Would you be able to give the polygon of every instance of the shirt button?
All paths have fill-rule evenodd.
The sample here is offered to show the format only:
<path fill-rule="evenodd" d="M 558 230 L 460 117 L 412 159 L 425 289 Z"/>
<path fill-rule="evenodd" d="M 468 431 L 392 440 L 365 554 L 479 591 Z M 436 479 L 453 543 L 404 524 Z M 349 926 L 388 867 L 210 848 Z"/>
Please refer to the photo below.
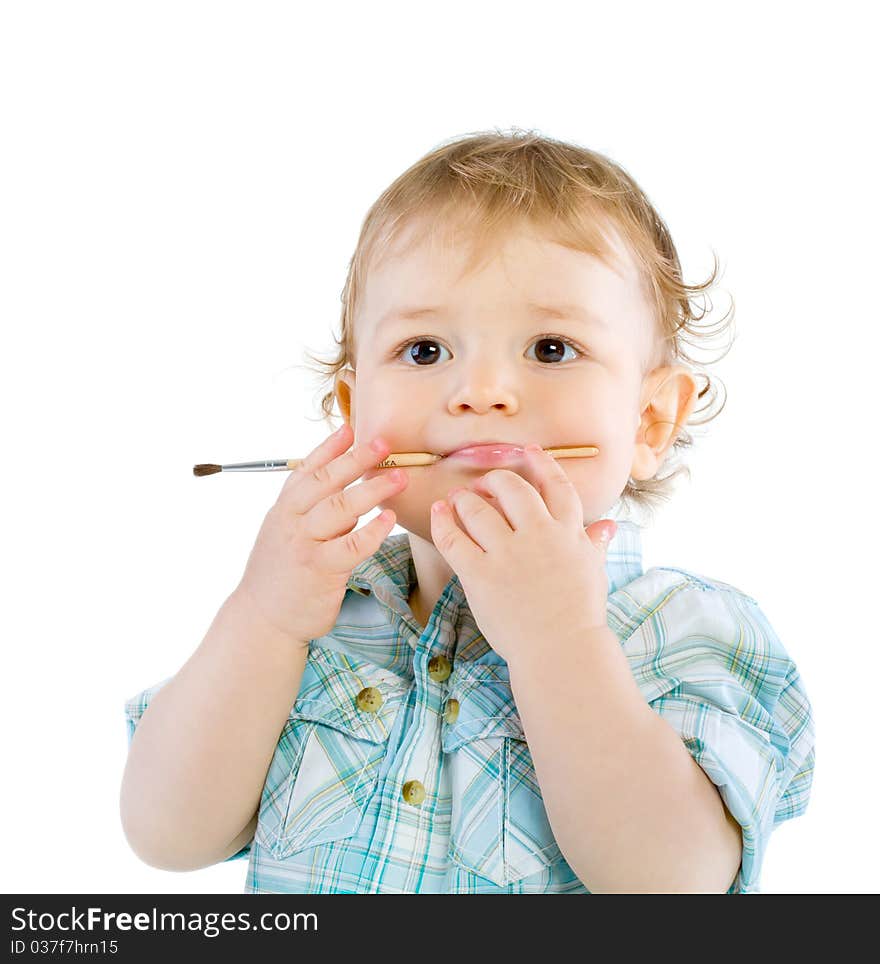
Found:
<path fill-rule="evenodd" d="M 457 720 L 459 713 L 459 701 L 451 697 L 447 702 L 445 708 L 444 717 L 448 724 L 453 724 Z"/>
<path fill-rule="evenodd" d="M 408 803 L 412 805 L 419 805 L 425 800 L 425 789 L 422 783 L 416 780 L 412 780 L 404 784 L 402 792 L 403 799 Z"/>
<path fill-rule="evenodd" d="M 448 659 L 441 655 L 437 655 L 428 661 L 428 673 L 430 678 L 438 683 L 446 680 L 450 676 L 452 667 Z"/>
<path fill-rule="evenodd" d="M 356 700 L 358 707 L 361 711 L 375 713 L 383 703 L 383 698 L 381 693 L 376 687 L 368 687 L 361 690 L 357 695 Z"/>

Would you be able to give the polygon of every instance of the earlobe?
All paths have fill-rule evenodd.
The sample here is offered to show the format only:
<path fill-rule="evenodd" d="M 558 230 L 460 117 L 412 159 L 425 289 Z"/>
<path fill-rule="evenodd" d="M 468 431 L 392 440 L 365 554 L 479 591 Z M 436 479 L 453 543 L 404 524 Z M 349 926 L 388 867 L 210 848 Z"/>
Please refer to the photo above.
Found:
<path fill-rule="evenodd" d="M 631 473 L 631 478 L 642 481 L 653 478 L 663 463 L 667 454 L 694 408 L 698 397 L 697 383 L 691 372 L 684 365 L 660 368 L 651 373 L 645 381 Z"/>

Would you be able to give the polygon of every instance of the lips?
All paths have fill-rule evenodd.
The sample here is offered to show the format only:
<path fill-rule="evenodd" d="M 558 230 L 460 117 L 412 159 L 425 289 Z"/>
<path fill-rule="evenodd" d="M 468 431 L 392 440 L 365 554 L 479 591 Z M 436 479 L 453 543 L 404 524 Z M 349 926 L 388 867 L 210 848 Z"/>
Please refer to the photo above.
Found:
<path fill-rule="evenodd" d="M 523 450 L 525 442 L 521 444 L 516 442 L 496 441 L 470 440 L 458 448 L 444 453 L 446 457 L 477 449 L 488 449 L 513 448 Z"/>
<path fill-rule="evenodd" d="M 449 456 L 467 456 L 475 454 L 504 453 L 509 453 L 513 452 L 520 453 L 524 452 L 524 447 L 511 443 L 496 442 L 494 443 L 484 443 L 464 446 L 450 453 Z"/>
<path fill-rule="evenodd" d="M 485 443 L 465 446 L 447 454 L 447 458 L 459 460 L 483 467 L 497 466 L 522 459 L 525 447 L 512 443 L 495 442 L 497 443 Z"/>

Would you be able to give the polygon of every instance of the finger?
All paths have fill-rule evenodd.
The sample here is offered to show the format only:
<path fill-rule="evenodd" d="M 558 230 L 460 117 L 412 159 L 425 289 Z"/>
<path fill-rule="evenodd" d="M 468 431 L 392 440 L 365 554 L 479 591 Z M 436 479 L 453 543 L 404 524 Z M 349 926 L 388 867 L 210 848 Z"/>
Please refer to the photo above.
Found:
<path fill-rule="evenodd" d="M 540 446 L 535 444 L 526 446 L 524 452 L 526 463 L 534 477 L 534 486 L 541 496 L 551 516 L 558 520 L 567 524 L 582 526 L 583 510 L 578 493 L 561 464 Z"/>
<path fill-rule="evenodd" d="M 341 428 L 341 434 L 332 435 L 308 455 L 298 467 L 291 472 L 291 477 L 286 481 L 278 500 L 286 507 L 297 514 L 303 514 L 332 493 L 342 490 L 384 459 L 390 450 L 387 442 L 380 438 L 366 440 L 347 451 L 353 440 L 352 428 L 347 424 Z"/>
<path fill-rule="evenodd" d="M 404 490 L 408 483 L 408 476 L 402 468 L 396 468 L 388 471 L 384 470 L 372 478 L 340 491 L 331 492 L 303 516 L 304 530 L 309 537 L 318 540 L 330 540 L 346 533 L 356 526 L 360 518 L 379 504 Z"/>
<path fill-rule="evenodd" d="M 319 566 L 324 567 L 327 572 L 338 574 L 349 574 L 351 570 L 376 552 L 386 538 L 396 522 L 396 514 L 390 509 L 382 512 L 368 523 L 360 528 L 319 545 L 316 551 Z"/>
<path fill-rule="evenodd" d="M 500 508 L 501 513 L 511 530 L 515 531 L 537 523 L 548 517 L 548 510 L 540 493 L 531 482 L 515 472 L 504 469 L 496 469 L 477 480 L 473 487 L 478 495 L 491 496 Z"/>
<path fill-rule="evenodd" d="M 487 551 L 491 545 L 497 544 L 498 540 L 510 535 L 512 530 L 507 520 L 481 497 L 468 489 L 458 489 L 450 492 L 447 502 L 452 505 L 460 521 L 460 527 L 482 550 Z"/>
<path fill-rule="evenodd" d="M 585 531 L 593 544 L 602 551 L 607 553 L 608 546 L 616 534 L 617 530 L 617 524 L 612 520 L 606 519 L 602 519 L 588 525 Z"/>
<path fill-rule="evenodd" d="M 346 451 L 353 440 L 353 432 L 348 423 L 344 423 L 338 430 L 326 438 L 303 459 L 299 463 L 289 474 L 283 485 L 279 494 L 279 501 L 288 499 L 292 489 L 299 487 L 304 478 L 320 466 L 325 465 L 334 458 Z"/>
<path fill-rule="evenodd" d="M 488 486 L 484 484 L 484 477 L 480 477 L 470 486 L 471 490 L 485 500 L 507 523 L 512 532 L 515 528 L 513 523 L 507 516 L 501 502 Z"/>
<path fill-rule="evenodd" d="M 447 502 L 441 501 L 432 505 L 431 518 L 431 534 L 434 545 L 456 573 L 465 574 L 483 558 L 484 552 L 481 547 L 475 544 L 470 537 L 457 526 L 452 508 Z"/>

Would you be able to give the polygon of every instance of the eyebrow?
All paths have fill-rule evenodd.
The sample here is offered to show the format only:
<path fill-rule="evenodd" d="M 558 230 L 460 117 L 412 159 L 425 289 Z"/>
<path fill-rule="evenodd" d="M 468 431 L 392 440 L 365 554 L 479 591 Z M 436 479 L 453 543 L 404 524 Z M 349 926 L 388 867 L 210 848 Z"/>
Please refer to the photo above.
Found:
<path fill-rule="evenodd" d="M 534 317 L 550 317 L 562 320 L 571 319 L 605 330 L 609 327 L 605 319 L 584 306 L 576 304 L 542 305 L 529 301 L 525 306 Z M 449 313 L 443 305 L 436 306 L 392 308 L 379 319 L 378 327 L 391 322 L 410 321 L 432 316 L 445 316 Z"/>

